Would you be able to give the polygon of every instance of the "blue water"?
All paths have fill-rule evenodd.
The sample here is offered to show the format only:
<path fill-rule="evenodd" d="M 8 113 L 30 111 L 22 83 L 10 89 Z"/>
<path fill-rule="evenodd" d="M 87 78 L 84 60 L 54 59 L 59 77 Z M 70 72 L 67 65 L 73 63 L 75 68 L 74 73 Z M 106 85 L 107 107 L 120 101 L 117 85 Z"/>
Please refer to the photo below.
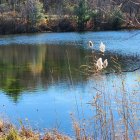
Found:
<path fill-rule="evenodd" d="M 82 64 L 85 64 L 85 58 L 89 52 L 87 45 L 88 40 L 92 40 L 95 45 L 95 50 L 97 50 L 101 40 L 106 44 L 107 52 L 119 54 L 125 57 L 127 55 L 131 57 L 140 55 L 140 30 L 137 31 L 129 31 L 107 32 L 89 32 L 80 34 L 76 33 L 50 33 L 23 35 L 0 36 L 0 109 L 1 117 L 5 117 L 10 121 L 19 126 L 19 121 L 22 120 L 25 125 L 29 123 L 32 127 L 41 131 L 45 128 L 50 129 L 57 128 L 59 131 L 69 135 L 73 135 L 72 120 L 73 116 L 77 120 L 81 120 L 84 118 L 91 119 L 95 112 L 90 103 L 98 92 L 103 91 L 111 101 L 112 106 L 115 111 L 118 107 L 114 97 L 121 98 L 122 81 L 125 81 L 125 90 L 131 95 L 132 90 L 139 91 L 139 86 L 140 72 L 139 70 L 132 72 L 126 72 L 121 75 L 117 74 L 102 75 L 94 75 L 84 76 L 80 73 L 79 68 Z M 136 99 L 139 103 L 140 96 L 138 93 Z M 114 112 L 116 119 L 119 119 L 118 114 Z M 131 63 L 135 66 L 135 61 L 131 59 Z"/>
<path fill-rule="evenodd" d="M 89 40 L 93 41 L 95 44 L 95 48 L 97 49 L 100 42 L 103 41 L 107 46 L 107 50 L 116 51 L 122 51 L 128 53 L 135 53 L 140 52 L 139 43 L 140 45 L 140 31 L 138 30 L 130 31 L 121 31 L 99 32 L 95 32 L 77 33 L 47 33 L 24 35 L 15 35 L 1 36 L 0 40 L 0 44 L 1 46 L 5 45 L 16 44 L 56 44 L 71 44 L 75 45 L 82 46 L 86 47 Z"/>

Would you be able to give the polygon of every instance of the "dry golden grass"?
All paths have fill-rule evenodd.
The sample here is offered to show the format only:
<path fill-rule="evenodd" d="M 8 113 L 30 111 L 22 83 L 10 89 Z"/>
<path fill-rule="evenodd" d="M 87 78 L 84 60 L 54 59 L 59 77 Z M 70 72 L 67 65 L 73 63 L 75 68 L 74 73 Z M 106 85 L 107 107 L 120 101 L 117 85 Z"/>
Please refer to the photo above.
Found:
<path fill-rule="evenodd" d="M 0 140 L 70 140 L 72 139 L 67 136 L 65 136 L 61 134 L 56 131 L 48 132 L 42 136 L 38 133 L 34 132 L 30 129 L 28 129 L 23 126 L 22 127 L 20 131 L 10 124 L 6 123 L 2 121 L 0 121 Z"/>
<path fill-rule="evenodd" d="M 67 136 L 65 136 L 61 134 L 56 131 L 52 131 L 54 132 L 49 132 L 44 136 L 42 140 L 70 140 L 72 139 Z"/>
<path fill-rule="evenodd" d="M 4 122 L 2 121 L 0 121 L 0 132 L 1 132 L 4 126 Z"/>

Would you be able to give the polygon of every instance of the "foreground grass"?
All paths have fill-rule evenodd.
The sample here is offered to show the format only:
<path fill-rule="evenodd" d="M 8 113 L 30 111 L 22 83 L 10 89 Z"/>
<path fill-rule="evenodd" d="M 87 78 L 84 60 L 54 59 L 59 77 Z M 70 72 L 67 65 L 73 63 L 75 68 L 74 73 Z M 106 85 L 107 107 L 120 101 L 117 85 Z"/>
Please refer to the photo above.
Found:
<path fill-rule="evenodd" d="M 65 136 L 61 134 L 56 131 L 47 132 L 47 133 L 42 136 L 40 133 L 35 132 L 30 129 L 26 129 L 23 125 L 20 130 L 17 129 L 12 125 L 8 123 L 1 121 L 0 122 L 0 140 L 68 140 L 72 139 L 67 136 Z"/>

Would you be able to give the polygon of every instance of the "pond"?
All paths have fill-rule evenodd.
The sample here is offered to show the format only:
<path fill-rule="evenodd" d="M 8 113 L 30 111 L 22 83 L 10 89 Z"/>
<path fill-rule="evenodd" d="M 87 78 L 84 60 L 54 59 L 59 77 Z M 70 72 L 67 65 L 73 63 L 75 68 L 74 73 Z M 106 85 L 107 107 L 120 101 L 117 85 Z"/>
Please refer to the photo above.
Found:
<path fill-rule="evenodd" d="M 136 111 L 139 115 L 140 91 L 140 69 L 140 30 L 135 31 L 99 32 L 73 33 L 51 33 L 31 34 L 0 36 L 0 111 L 1 117 L 6 117 L 18 127 L 20 121 L 31 126 L 40 131 L 44 131 L 44 128 L 51 129 L 55 128 L 65 134 L 73 136 L 74 135 L 74 131 L 72 123 L 74 118 L 80 123 L 85 121 L 89 130 L 89 122 L 97 112 L 93 106 L 92 102 L 98 95 L 101 96 L 99 104 L 103 111 L 109 112 L 110 108 L 112 108 L 115 121 L 120 121 L 121 118 L 117 110 L 122 107 L 122 104 L 118 103 L 120 100 L 129 99 L 129 105 L 133 107 L 133 111 Z M 102 40 L 106 45 L 106 51 L 103 57 L 109 59 L 109 65 L 107 69 L 99 74 L 95 74 L 81 69 L 81 66 L 89 64 L 91 60 L 89 56 L 97 55 L 95 57 L 100 57 L 99 50 L 99 45 Z M 111 60 L 111 57 L 116 59 L 118 64 L 121 69 L 122 73 L 119 73 Z M 88 46 L 88 41 L 90 40 L 94 41 L 94 53 Z M 135 124 L 138 126 L 140 121 Z M 126 93 L 125 97 L 122 93 Z M 137 103 L 135 107 L 134 102 Z M 105 104 L 107 101 L 109 104 Z M 103 96 L 100 94 L 104 93 Z"/>

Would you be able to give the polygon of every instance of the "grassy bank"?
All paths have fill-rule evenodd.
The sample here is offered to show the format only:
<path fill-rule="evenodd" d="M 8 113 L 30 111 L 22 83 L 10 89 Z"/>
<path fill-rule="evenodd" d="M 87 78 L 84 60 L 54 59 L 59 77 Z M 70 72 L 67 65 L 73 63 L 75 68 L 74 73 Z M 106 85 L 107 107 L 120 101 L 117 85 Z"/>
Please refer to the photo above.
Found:
<path fill-rule="evenodd" d="M 43 135 L 38 132 L 36 132 L 31 129 L 26 128 L 23 126 L 22 125 L 20 129 L 15 128 L 12 124 L 5 122 L 1 120 L 0 123 L 0 140 L 69 140 L 71 139 L 67 136 L 63 135 L 59 133 L 55 130 L 51 131 L 52 132 L 47 132 L 44 134 Z"/>
<path fill-rule="evenodd" d="M 42 23 L 38 25 L 34 26 L 33 25 L 29 23 L 25 23 L 24 21 L 20 20 L 17 18 L 11 18 L 9 19 L 3 18 L 1 19 L 0 20 L 0 35 L 16 34 L 27 33 L 33 33 L 50 32 L 79 32 L 78 28 L 77 27 L 77 23 L 73 20 L 75 19 L 62 18 L 64 19 L 56 19 L 47 21 L 47 23 Z M 94 23 L 92 22 L 91 21 L 83 31 L 82 29 L 82 33 L 84 31 L 104 31 L 125 30 L 123 29 L 127 30 L 140 29 L 140 25 L 128 25 L 124 24 L 118 28 L 114 27 L 109 23 L 108 22 L 104 23 L 100 23 L 98 26 L 94 26 Z M 89 25 L 90 24 L 92 25 Z"/>

